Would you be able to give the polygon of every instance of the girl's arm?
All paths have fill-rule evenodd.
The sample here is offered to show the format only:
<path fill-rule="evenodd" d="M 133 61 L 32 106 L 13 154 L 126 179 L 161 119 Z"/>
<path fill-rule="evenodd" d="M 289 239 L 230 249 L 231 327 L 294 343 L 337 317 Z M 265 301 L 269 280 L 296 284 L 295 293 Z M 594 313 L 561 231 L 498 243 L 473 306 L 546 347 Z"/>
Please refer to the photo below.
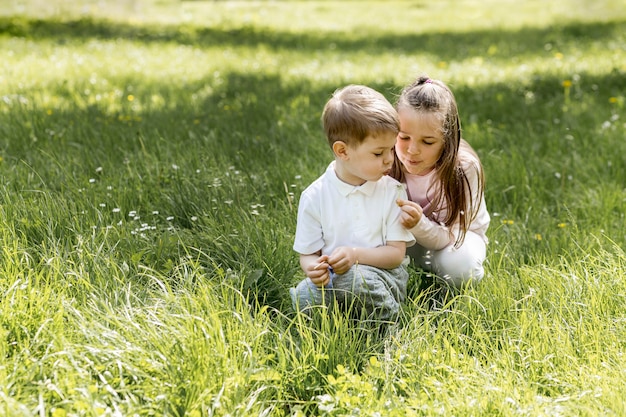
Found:
<path fill-rule="evenodd" d="M 344 246 L 336 248 L 328 258 L 328 263 L 338 275 L 346 272 L 356 263 L 372 266 L 383 269 L 392 269 L 398 267 L 402 262 L 406 253 L 406 242 L 400 241 L 389 241 L 386 245 L 373 248 L 357 247 L 350 247 Z"/>
<path fill-rule="evenodd" d="M 409 230 L 414 236 L 418 244 L 423 247 L 430 250 L 439 250 L 444 248 L 449 245 L 454 243 L 455 238 L 451 230 L 447 226 L 434 222 L 425 216 L 421 216 L 419 222 Z"/>
<path fill-rule="evenodd" d="M 422 208 L 418 203 L 407 200 L 398 199 L 397 203 L 401 210 L 401 222 L 403 226 L 410 230 L 419 245 L 427 249 L 434 250 L 439 250 L 447 246 L 454 241 L 454 237 L 448 227 L 436 223 L 423 215 Z"/>

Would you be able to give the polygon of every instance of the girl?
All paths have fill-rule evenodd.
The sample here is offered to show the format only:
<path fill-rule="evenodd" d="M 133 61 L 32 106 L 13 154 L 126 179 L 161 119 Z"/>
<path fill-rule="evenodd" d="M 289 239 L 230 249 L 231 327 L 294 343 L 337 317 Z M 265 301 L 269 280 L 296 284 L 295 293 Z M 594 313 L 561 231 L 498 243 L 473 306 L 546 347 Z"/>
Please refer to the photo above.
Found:
<path fill-rule="evenodd" d="M 450 286 L 457 289 L 473 281 L 479 281 L 484 275 L 483 263 L 486 257 L 487 231 L 490 220 L 484 198 L 484 174 L 479 158 L 467 142 L 461 138 L 460 120 L 454 95 L 443 82 L 425 77 L 421 77 L 402 91 L 397 103 L 401 126 L 395 146 L 396 158 L 390 175 L 407 186 L 408 200 L 399 199 L 398 204 L 402 209 L 401 222 L 415 237 L 417 244 L 407 249 L 407 253 L 417 266 L 432 272 L 441 280 Z"/>

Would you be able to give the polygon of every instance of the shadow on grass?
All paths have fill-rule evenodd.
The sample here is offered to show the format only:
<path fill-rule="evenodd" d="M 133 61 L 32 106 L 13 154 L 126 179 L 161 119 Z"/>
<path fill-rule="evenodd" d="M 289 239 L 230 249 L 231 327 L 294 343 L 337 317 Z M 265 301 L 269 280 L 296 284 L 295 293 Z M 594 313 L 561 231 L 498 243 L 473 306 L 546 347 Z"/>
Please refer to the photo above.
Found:
<path fill-rule="evenodd" d="M 176 228 L 184 231 L 185 244 L 207 252 L 206 266 L 214 264 L 245 273 L 243 286 L 259 297 L 259 301 L 278 307 L 288 302 L 285 290 L 297 269 L 290 242 L 296 214 L 285 210 L 285 186 L 301 173 L 306 184 L 320 174 L 331 158 L 322 135 L 319 118 L 323 104 L 337 86 L 308 83 L 285 85 L 277 75 L 231 73 L 205 98 L 192 106 L 191 96 L 213 80 L 208 78 L 189 85 L 181 86 L 137 79 L 120 80 L 120 84 L 133 83 L 137 102 L 154 93 L 175 99 L 167 109 L 151 108 L 137 114 L 139 121 L 120 121 L 119 116 L 96 106 L 78 107 L 46 115 L 46 109 L 33 108 L 41 117 L 11 111 L 1 115 L 0 131 L 6 142 L 0 141 L 5 161 L 1 169 L 5 171 L 12 161 L 25 161 L 49 189 L 62 192 L 78 178 L 90 178 L 96 166 L 104 166 L 104 172 L 128 171 L 124 184 L 115 184 L 115 189 L 125 189 L 122 210 L 157 211 L 173 215 Z M 536 202 L 555 200 L 554 206 L 544 208 L 542 215 L 553 217 L 568 201 L 559 184 L 546 182 L 553 177 L 553 167 L 577 160 L 577 156 L 584 155 L 586 160 L 599 161 L 626 153 L 624 142 L 611 142 L 616 135 L 599 138 L 593 134 L 599 130 L 603 113 L 608 118 L 614 109 L 608 98 L 626 90 L 626 79 L 619 71 L 601 76 L 582 73 L 573 96 L 579 103 L 564 112 L 562 80 L 554 76 L 537 75 L 529 84 L 489 84 L 479 88 L 464 87 L 455 89 L 468 139 L 482 156 L 488 178 L 487 200 L 491 211 L 507 210 L 490 203 L 495 201 L 513 208 L 520 217 Z M 614 181 L 618 187 L 626 174 L 625 159 L 615 158 L 611 167 L 572 164 L 571 171 L 588 190 L 601 178 L 604 186 Z M 176 238 L 145 247 L 141 261 L 160 271 L 167 259 L 178 259 L 180 247 Z M 208 187 L 216 176 L 222 177 L 231 165 L 243 171 L 244 188 Z M 51 231 L 34 222 L 30 230 L 18 225 L 31 241 L 44 241 Z M 180 161 L 190 168 L 202 168 L 202 174 L 195 176 L 166 169 Z M 24 129 L 20 138 L 11 127 L 23 117 L 39 121 Z M 12 185 L 17 193 L 22 188 L 38 188 L 42 184 L 26 184 L 27 175 L 21 175 Z M 257 203 L 265 205 L 266 214 L 258 217 L 249 215 L 248 208 Z M 372 87 L 384 92 L 397 91 L 401 86 L 371 82 Z M 524 170 L 524 160 L 541 159 L 543 164 L 530 164 L 541 172 Z M 126 253 L 120 244 L 120 257 L 131 259 L 136 248 L 131 245 Z M 53 94 L 74 96 L 64 84 Z M 68 127 L 62 137 L 48 132 L 61 132 L 70 119 L 77 128 Z M 211 213 L 207 220 L 191 221 L 199 213 Z M 214 201 L 229 201 L 234 204 L 222 204 L 216 211 Z M 233 226 L 244 230 L 245 234 L 233 234 Z M 275 213 L 290 216 L 289 220 L 275 218 Z M 62 230 L 54 239 L 67 239 Z M 528 91 L 533 93 L 533 104 L 528 103 Z M 85 121 L 89 120 L 90 131 L 85 132 Z M 51 165 L 49 155 L 58 162 Z"/>
<path fill-rule="evenodd" d="M 296 33 L 255 28 L 251 26 L 225 30 L 211 27 L 150 25 L 138 26 L 88 18 L 66 21 L 31 19 L 16 17 L 2 17 L 0 21 L 0 35 L 22 37 L 33 39 L 46 39 L 60 43 L 82 41 L 94 39 L 111 40 L 125 40 L 149 43 L 165 42 L 210 47 L 246 46 L 251 47 L 263 46 L 275 50 L 295 50 L 304 52 L 323 51 L 333 52 L 346 51 L 357 51 L 370 54 L 385 52 L 397 54 L 430 53 L 446 61 L 463 59 L 488 54 L 493 58 L 509 58 L 548 53 L 545 49 L 547 44 L 552 51 L 561 51 L 569 49 L 584 50 L 599 42 L 605 44 L 621 38 L 626 31 L 626 22 L 571 23 L 556 25 L 546 28 L 524 28 L 512 31 L 500 30 L 480 30 L 469 32 L 450 32 L 419 34 L 384 34 L 372 37 L 370 33 L 362 35 L 343 32 Z"/>
<path fill-rule="evenodd" d="M 109 80 L 113 85 L 133 85 L 137 102 L 148 101 L 151 95 L 161 95 L 171 101 L 166 108 L 148 108 L 132 114 L 130 109 L 111 113 L 104 107 L 76 103 L 76 107 L 46 115 L 46 109 L 37 107 L 25 109 L 13 102 L 0 117 L 0 142 L 6 167 L 11 161 L 25 161 L 54 188 L 63 189 L 62 178 L 93 174 L 93 169 L 103 164 L 110 171 L 127 169 L 126 161 L 137 161 L 134 166 L 148 170 L 151 163 L 169 166 L 186 157 L 199 168 L 210 166 L 226 168 L 232 166 L 262 175 L 268 182 L 260 203 L 271 205 L 273 200 L 284 197 L 284 181 L 298 174 L 308 181 L 321 173 L 331 157 L 321 131 L 320 116 L 323 105 L 337 85 L 303 82 L 297 85 L 283 83 L 280 76 L 260 73 L 228 73 L 218 86 L 211 77 L 184 85 L 134 79 Z M 507 171 L 506 175 L 493 174 L 492 162 L 499 164 L 501 159 L 543 159 L 548 168 L 572 154 L 613 156 L 623 150 L 623 143 L 614 142 L 610 134 L 600 141 L 593 136 L 618 108 L 608 100 L 626 92 L 626 77 L 618 70 L 605 75 L 579 73 L 580 80 L 572 89 L 572 106 L 564 112 L 563 80 L 555 76 L 538 74 L 520 84 L 487 84 L 483 86 L 454 88 L 467 138 L 482 156 L 490 180 L 488 186 L 500 192 L 515 183 L 515 171 Z M 83 86 L 78 82 L 50 87 L 51 94 L 71 101 L 88 82 Z M 619 181 L 624 170 L 623 159 L 616 158 L 611 167 L 598 167 L 598 176 L 606 175 L 604 182 Z M 370 86 L 385 93 L 391 101 L 401 87 L 373 81 Z M 49 166 L 42 152 L 56 157 L 68 171 L 65 176 Z M 158 186 L 146 191 L 157 193 L 163 181 L 160 173 L 138 172 L 144 178 L 153 179 Z M 195 104 L 191 96 L 211 85 L 211 93 Z M 575 165 L 570 172 L 586 168 Z M 289 172 L 295 165 L 299 172 Z M 89 120 L 88 129 L 83 120 Z"/>
<path fill-rule="evenodd" d="M 81 105 L 46 116 L 46 109 L 10 110 L 0 115 L 11 123 L 0 123 L 1 145 L 5 161 L 26 161 L 51 189 L 63 190 L 75 175 L 89 178 L 95 167 L 104 166 L 104 171 L 129 170 L 125 209 L 155 210 L 174 214 L 176 227 L 189 231 L 187 245 L 204 249 L 210 256 L 206 265 L 214 263 L 236 271 L 247 271 L 244 284 L 269 305 L 281 306 L 287 293 L 283 290 L 294 271 L 295 254 L 290 251 L 291 236 L 282 229 L 293 222 L 251 217 L 244 211 L 254 202 L 285 213 L 278 203 L 284 201 L 286 184 L 298 173 L 308 182 L 321 173 L 331 157 L 321 133 L 319 117 L 324 103 L 337 85 L 303 82 L 299 85 L 287 85 L 276 75 L 231 72 L 216 86 L 210 77 L 191 84 L 160 83 L 138 79 L 108 79 L 113 85 L 132 85 L 137 103 L 154 94 L 174 100 L 167 108 L 149 108 L 132 114 L 130 121 L 124 110 L 112 114 L 99 105 Z M 549 169 L 576 153 L 599 161 L 605 155 L 626 154 L 625 145 L 591 137 L 602 120 L 600 115 L 613 113 L 607 98 L 626 92 L 626 78 L 619 69 L 602 76 L 580 73 L 580 83 L 571 89 L 578 103 L 565 113 L 562 80 L 554 76 L 539 74 L 521 84 L 486 84 L 480 88 L 454 88 L 468 138 L 483 158 L 488 179 L 487 198 L 499 193 L 497 201 L 515 208 L 521 216 L 531 204 L 532 187 L 547 202 L 552 194 L 559 198 L 558 189 L 537 182 L 552 174 Z M 276 50 L 317 51 L 349 52 L 410 54 L 430 53 L 442 60 L 457 60 L 484 55 L 491 48 L 493 58 L 508 59 L 552 53 L 543 48 L 548 42 L 555 51 L 571 48 L 581 50 L 620 39 L 626 28 L 626 22 L 571 24 L 542 29 L 525 28 L 517 31 L 483 30 L 466 33 L 441 33 L 364 37 L 343 33 L 297 34 L 246 27 L 234 30 L 194 27 L 152 26 L 141 27 L 96 20 L 56 21 L 0 18 L 0 34 L 62 43 L 120 39 L 146 43 L 179 43 L 201 47 L 262 46 Z M 244 170 L 249 189 L 231 191 L 241 194 L 235 198 L 206 187 L 217 171 L 225 172 L 231 166 Z M 147 245 L 142 261 L 159 269 L 161 261 L 179 257 L 179 245 L 174 239 L 157 249 Z M 606 182 L 623 180 L 625 167 L 623 158 L 616 160 L 610 168 L 577 166 L 582 177 L 593 170 Z M 195 180 L 163 172 L 181 159 L 198 168 L 212 167 Z M 70 85 L 58 85 L 51 94 L 73 101 L 81 80 Z M 517 166 L 534 157 L 545 161 L 545 173 L 530 173 Z M 401 87 L 374 81 L 368 85 L 386 94 L 391 101 Z M 38 225 L 25 232 L 36 241 L 44 240 L 48 231 Z M 190 220 L 199 213 L 210 213 L 215 217 L 203 224 Z M 192 96 L 209 85 L 211 93 L 195 104 Z M 231 237 L 233 218 L 247 234 Z M 46 155 L 53 156 L 65 170 L 51 169 Z M 233 200 L 233 207 L 224 205 L 216 212 L 213 201 Z M 19 130 L 8 127 L 23 119 Z M 572 137 L 565 146 L 561 138 L 567 135 Z M 562 203 L 544 213 L 550 216 Z M 84 119 L 92 123 L 86 131 Z M 132 258 L 133 253 L 121 254 L 125 258 Z M 26 185 L 17 181 L 14 188 Z M 68 120 L 76 122 L 68 128 Z"/>
<path fill-rule="evenodd" d="M 20 97 L 36 97 L 40 90 L 22 90 L 20 96 L 4 96 L 5 112 L 0 115 L 7 122 L 0 124 L 0 139 L 5 159 L 27 159 L 34 149 L 44 149 L 52 153 L 85 153 L 85 147 L 95 145 L 88 154 L 95 159 L 106 157 L 105 152 L 117 152 L 115 159 L 121 163 L 130 153 L 145 154 L 146 149 L 156 152 L 165 147 L 156 157 L 168 157 L 167 152 L 184 152 L 194 145 L 227 151 L 212 155 L 214 161 L 254 170 L 264 168 L 255 165 L 256 161 L 274 160 L 278 171 L 283 158 L 305 158 L 303 166 L 330 154 L 323 139 L 320 118 L 324 103 L 339 85 L 305 81 L 285 84 L 277 74 L 231 72 L 223 75 L 218 84 L 210 77 L 193 82 L 170 83 L 129 77 L 118 79 L 110 76 L 109 83 L 123 89 L 131 85 L 137 103 L 149 102 L 152 95 L 167 97 L 167 106 L 148 106 L 133 111 L 131 102 L 114 111 L 107 110 L 107 103 L 87 104 L 76 100 L 89 85 L 88 79 L 48 86 L 48 94 L 76 104 L 68 109 L 56 109 L 50 114 L 34 101 L 27 107 L 20 105 Z M 458 102 L 464 129 L 487 127 L 502 137 L 492 138 L 482 135 L 467 138 L 479 151 L 504 150 L 526 151 L 549 157 L 554 145 L 540 139 L 515 142 L 505 130 L 522 126 L 530 131 L 569 130 L 596 124 L 599 116 L 609 118 L 619 105 L 609 101 L 626 91 L 626 78 L 620 70 L 602 75 L 577 72 L 578 81 L 572 88 L 570 109 L 565 112 L 563 80 L 555 75 L 534 74 L 530 80 L 522 80 L 518 83 L 496 83 L 473 87 L 466 86 L 452 87 Z M 402 87 L 384 81 L 368 82 L 370 87 L 382 91 L 392 103 Z M 89 135 L 79 131 L 89 119 Z M 167 141 L 159 148 L 149 141 Z M 201 99 L 193 98 L 208 89 Z M 17 134 L 21 140 L 8 140 Z M 146 135 L 141 141 L 137 135 Z"/>

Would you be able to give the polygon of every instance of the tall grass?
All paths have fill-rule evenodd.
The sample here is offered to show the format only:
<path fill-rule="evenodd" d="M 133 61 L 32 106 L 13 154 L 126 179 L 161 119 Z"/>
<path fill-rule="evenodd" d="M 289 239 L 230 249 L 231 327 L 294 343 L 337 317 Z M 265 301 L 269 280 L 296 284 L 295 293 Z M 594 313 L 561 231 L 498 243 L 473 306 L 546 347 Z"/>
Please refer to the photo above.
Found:
<path fill-rule="evenodd" d="M 623 415 L 626 290 L 625 163 L 626 11 L 620 1 L 555 1 L 489 2 L 229 2 L 124 1 L 106 6 L 96 1 L 0 2 L 0 263 L 0 416 L 184 415 L 188 416 L 501 415 Z M 302 277 L 292 245 L 298 195 L 327 165 L 331 157 L 320 130 L 320 110 L 333 90 L 350 82 L 379 88 L 392 102 L 404 84 L 423 72 L 450 83 L 458 99 L 465 136 L 481 156 L 487 176 L 486 199 L 492 218 L 486 279 L 452 298 L 439 298 L 424 271 L 411 270 L 411 290 L 398 324 L 382 330 L 335 311 L 322 309 L 311 319 L 291 310 L 287 289 Z"/>

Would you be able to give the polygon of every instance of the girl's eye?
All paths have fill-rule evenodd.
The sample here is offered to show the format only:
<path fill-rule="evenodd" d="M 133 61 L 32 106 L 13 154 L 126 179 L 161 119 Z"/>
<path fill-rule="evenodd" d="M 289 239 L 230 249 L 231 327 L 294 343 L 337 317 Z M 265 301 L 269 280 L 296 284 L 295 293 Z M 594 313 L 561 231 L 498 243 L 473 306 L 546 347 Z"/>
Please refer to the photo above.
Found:
<path fill-rule="evenodd" d="M 374 153 L 374 155 L 378 157 L 383 155 L 381 154 L 383 153 Z"/>
<path fill-rule="evenodd" d="M 434 142 L 424 142 L 425 145 L 430 145 L 434 144 Z"/>
<path fill-rule="evenodd" d="M 399 135 L 398 138 L 398 139 L 403 140 L 409 140 L 410 138 L 411 137 Z"/>

